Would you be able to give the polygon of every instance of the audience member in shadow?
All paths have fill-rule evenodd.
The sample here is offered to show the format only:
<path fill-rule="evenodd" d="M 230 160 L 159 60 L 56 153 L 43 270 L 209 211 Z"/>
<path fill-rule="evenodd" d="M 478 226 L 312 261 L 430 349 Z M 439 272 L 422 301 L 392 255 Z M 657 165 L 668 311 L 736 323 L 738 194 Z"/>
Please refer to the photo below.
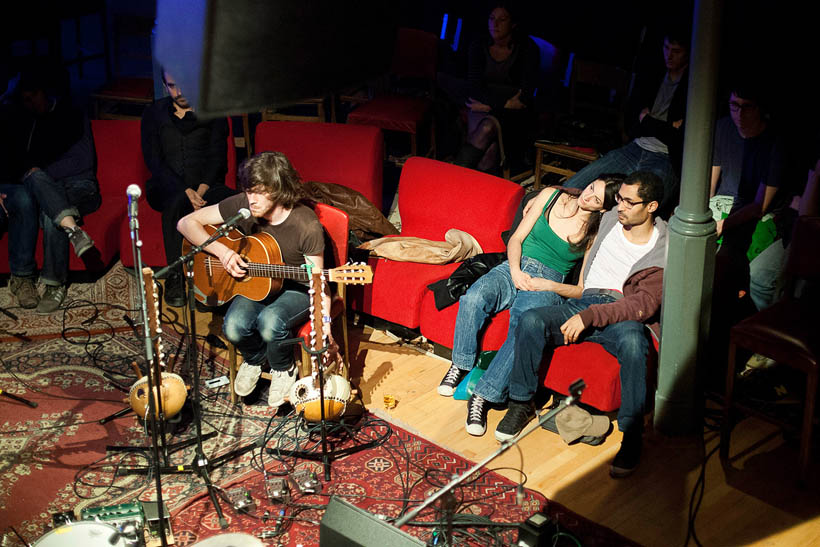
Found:
<path fill-rule="evenodd" d="M 684 127 L 688 80 L 689 46 L 690 36 L 687 28 L 682 25 L 670 27 L 665 34 L 662 49 L 664 65 L 661 71 L 638 74 L 630 98 L 625 120 L 626 132 L 633 139 L 624 146 L 611 151 L 599 159 L 580 170 L 564 184 L 569 187 L 583 188 L 602 173 L 611 172 L 631 173 L 639 170 L 650 171 L 660 176 L 664 184 L 664 200 L 659 211 L 660 218 L 668 218 L 679 200 L 680 173 L 682 160 Z"/>
<path fill-rule="evenodd" d="M 146 183 L 146 198 L 152 208 L 162 213 L 162 231 L 167 264 L 171 263 L 181 255 L 182 237 L 175 227 L 183 216 L 206 205 L 215 204 L 237 192 L 224 184 L 227 168 L 227 141 L 229 130 L 226 118 L 202 120 L 197 117 L 192 106 L 168 70 L 161 69 L 163 83 L 169 96 L 157 100 L 144 111 L 141 124 L 141 140 L 144 160 L 152 175 Z M 184 305 L 184 286 L 181 266 L 169 273 L 165 286 L 165 303 L 177 307 Z"/>
<path fill-rule="evenodd" d="M 40 64 L 35 64 L 21 73 L 12 94 L 12 103 L 4 115 L 3 142 L 8 163 L 4 162 L 4 178 L 11 181 L 0 188 L 1 199 L 9 217 L 9 263 L 11 272 L 10 289 L 23 308 L 36 308 L 37 313 L 49 314 L 60 308 L 65 297 L 69 265 L 69 241 L 78 258 L 94 247 L 93 241 L 79 225 L 83 217 L 99 208 L 101 197 L 95 175 L 95 151 L 89 122 L 83 112 L 73 106 L 62 84 L 60 73 Z M 35 253 L 40 225 L 43 229 L 44 257 L 39 279 L 46 287 L 41 298 L 37 290 Z"/>
<path fill-rule="evenodd" d="M 796 212 L 789 207 L 794 191 L 785 181 L 786 165 L 783 140 L 770 116 L 764 88 L 754 77 L 741 76 L 730 86 L 729 115 L 717 121 L 715 132 L 710 192 L 710 202 L 717 224 L 717 232 L 721 242 L 716 258 L 709 351 L 709 358 L 716 364 L 726 363 L 729 329 L 738 321 L 760 309 L 766 308 L 775 301 L 779 273 L 773 276 L 765 272 L 781 271 L 788 239 Z M 722 366 L 715 366 L 716 382 L 724 375 Z M 755 270 L 754 283 L 750 275 Z"/>
<path fill-rule="evenodd" d="M 468 55 L 467 90 L 468 125 L 467 130 L 467 140 L 457 152 L 455 164 L 486 171 L 494 171 L 524 152 L 533 121 L 532 107 L 539 66 L 539 53 L 537 47 L 520 29 L 515 10 L 507 3 L 497 2 L 488 15 L 489 38 L 476 40 L 471 44 Z"/>

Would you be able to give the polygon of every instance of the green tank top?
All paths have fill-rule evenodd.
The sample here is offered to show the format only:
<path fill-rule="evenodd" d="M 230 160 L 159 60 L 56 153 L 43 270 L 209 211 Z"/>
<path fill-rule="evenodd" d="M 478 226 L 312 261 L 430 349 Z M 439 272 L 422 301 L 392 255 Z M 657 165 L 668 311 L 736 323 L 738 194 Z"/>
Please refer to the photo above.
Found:
<path fill-rule="evenodd" d="M 558 189 L 553 195 L 545 206 L 539 218 L 522 244 L 522 254 L 534 259 L 564 275 L 568 273 L 577 261 L 583 257 L 583 250 L 573 251 L 570 244 L 555 234 L 547 220 L 548 213 L 562 192 Z"/>

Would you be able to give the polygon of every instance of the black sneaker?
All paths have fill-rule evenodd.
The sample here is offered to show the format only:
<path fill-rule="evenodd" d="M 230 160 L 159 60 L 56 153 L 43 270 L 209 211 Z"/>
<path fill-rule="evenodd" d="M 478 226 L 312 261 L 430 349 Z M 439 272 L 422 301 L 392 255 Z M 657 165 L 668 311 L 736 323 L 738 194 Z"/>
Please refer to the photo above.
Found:
<path fill-rule="evenodd" d="M 495 432 L 495 436 L 498 441 L 503 442 L 512 438 L 519 434 L 530 420 L 535 417 L 535 406 L 532 401 L 524 402 L 515 401 L 511 399 L 506 413 L 497 427 Z"/>
<path fill-rule="evenodd" d="M 610 476 L 614 478 L 624 478 L 632 474 L 638 466 L 640 459 L 642 447 L 642 431 L 629 431 L 624 433 L 621 446 L 612 463 L 610 469 Z"/>
<path fill-rule="evenodd" d="M 490 403 L 477 394 L 473 393 L 468 400 L 467 409 L 466 430 L 470 435 L 477 436 L 482 436 L 486 432 L 487 418 Z"/>
<path fill-rule="evenodd" d="M 452 396 L 456 388 L 460 382 L 470 371 L 460 369 L 456 365 L 451 365 L 450 367 L 437 389 L 438 393 L 443 396 Z"/>
<path fill-rule="evenodd" d="M 184 279 L 181 273 L 177 272 L 172 272 L 165 281 L 164 290 L 164 298 L 166 305 L 174 307 L 182 307 L 185 305 L 184 290 Z"/>

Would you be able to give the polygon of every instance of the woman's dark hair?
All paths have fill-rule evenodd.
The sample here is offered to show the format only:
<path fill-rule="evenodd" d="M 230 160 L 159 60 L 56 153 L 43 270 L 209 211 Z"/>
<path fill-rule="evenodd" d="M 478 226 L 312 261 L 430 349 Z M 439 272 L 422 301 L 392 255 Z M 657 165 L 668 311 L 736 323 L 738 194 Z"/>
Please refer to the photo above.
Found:
<path fill-rule="evenodd" d="M 304 196 L 301 181 L 301 177 L 284 154 L 280 152 L 262 152 L 244 161 L 240 166 L 238 172 L 238 188 L 243 191 L 250 191 L 268 194 L 273 201 L 286 208 L 293 208 Z"/>
<path fill-rule="evenodd" d="M 510 18 L 510 22 L 514 25 L 511 38 L 513 43 L 521 43 L 526 37 L 526 33 L 522 30 L 521 10 L 516 2 L 508 1 L 491 1 L 486 3 L 485 15 L 488 19 L 490 15 L 497 7 L 506 10 Z M 489 44 L 492 45 L 492 38 L 489 38 Z"/>
<path fill-rule="evenodd" d="M 591 244 L 597 234 L 603 213 L 613 208 L 616 203 L 616 196 L 621 185 L 626 178 L 625 175 L 618 173 L 606 173 L 598 176 L 596 180 L 602 180 L 605 184 L 604 199 L 602 209 L 591 213 L 586 225 L 585 235 L 578 242 L 570 242 L 571 248 L 574 252 L 578 252 L 585 251 Z"/>

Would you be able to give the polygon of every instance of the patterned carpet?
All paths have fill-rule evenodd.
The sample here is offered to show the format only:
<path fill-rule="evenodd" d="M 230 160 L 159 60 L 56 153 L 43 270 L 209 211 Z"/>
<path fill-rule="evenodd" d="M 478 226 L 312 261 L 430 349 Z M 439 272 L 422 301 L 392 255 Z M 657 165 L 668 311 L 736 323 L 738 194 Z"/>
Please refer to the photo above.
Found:
<path fill-rule="evenodd" d="M 213 465 L 210 474 L 229 528 L 221 529 L 202 477 L 192 473 L 162 473 L 163 497 L 171 512 L 176 545 L 190 545 L 215 535 L 240 531 L 255 534 L 267 533 L 271 545 L 316 545 L 324 507 L 332 493 L 387 520 L 416 505 L 449 480 L 451 475 L 468 469 L 473 463 L 368 413 L 328 432 L 331 449 L 344 450 L 365 442 L 374 445 L 331 462 L 331 481 L 324 481 L 320 463 L 304 455 L 320 451 L 318 428 L 307 429 L 294 415 L 270 416 L 266 406 L 230 405 L 226 386 L 212 390 L 202 387 L 203 433 L 217 433 L 203 442 L 203 452 Z M 128 388 L 136 378 L 130 364 L 144 353 L 138 338 L 129 330 L 76 338 L 41 338 L 26 343 L 18 340 L 4 343 L 1 352 L 0 388 L 38 403 L 37 409 L 0 396 L 0 520 L 4 525 L 1 545 L 21 545 L 5 526 L 12 526 L 30 542 L 49 531 L 53 514 L 156 498 L 155 479 L 146 474 L 147 451 L 106 451 L 109 445 L 133 447 L 150 445 L 150 437 L 133 413 L 100 425 L 99 420 L 125 407 L 126 394 L 116 386 Z M 515 483 L 493 472 L 480 474 L 455 493 L 459 518 L 483 518 L 502 523 L 518 523 L 539 510 L 544 510 L 587 545 L 632 545 L 627 540 L 552 503 L 536 492 L 526 490 L 521 505 L 516 504 Z M 294 494 L 286 505 L 267 498 L 263 470 L 270 479 L 310 470 L 321 480 L 321 494 Z M 469 527 L 459 534 L 468 545 L 490 545 L 496 537 L 511 545 L 516 537 L 514 527 L 492 529 Z M 204 346 L 199 352 L 201 381 L 224 374 L 226 366 Z M 196 438 L 188 406 L 180 414 L 180 423 L 168 426 L 181 432 L 167 437 L 170 444 Z M 246 514 L 238 513 L 226 499 L 237 486 L 248 489 L 256 508 Z M 169 454 L 168 466 L 191 466 L 196 456 L 195 444 Z M 185 353 L 173 328 L 165 327 L 166 348 L 183 364 Z M 433 526 L 412 526 L 407 531 L 426 540 L 433 532 Z M 430 521 L 439 517 L 436 511 L 426 511 L 418 519 Z M 235 449 L 247 449 L 237 457 L 221 458 Z M 183 366 L 176 370 L 190 383 L 190 376 Z M 282 524 L 275 523 L 282 510 Z"/>
<path fill-rule="evenodd" d="M 61 310 L 49 315 L 39 315 L 33 310 L 26 310 L 19 307 L 14 296 L 10 294 L 8 286 L 0 287 L 0 307 L 18 318 L 14 319 L 4 314 L 0 314 L 0 342 L 15 340 L 60 336 L 61 332 L 70 337 L 122 330 L 131 328 L 122 316 L 127 315 L 131 318 L 137 317 L 136 291 L 137 283 L 135 278 L 127 273 L 119 260 L 98 280 L 91 282 L 77 282 L 69 285 L 67 295 Z"/>

